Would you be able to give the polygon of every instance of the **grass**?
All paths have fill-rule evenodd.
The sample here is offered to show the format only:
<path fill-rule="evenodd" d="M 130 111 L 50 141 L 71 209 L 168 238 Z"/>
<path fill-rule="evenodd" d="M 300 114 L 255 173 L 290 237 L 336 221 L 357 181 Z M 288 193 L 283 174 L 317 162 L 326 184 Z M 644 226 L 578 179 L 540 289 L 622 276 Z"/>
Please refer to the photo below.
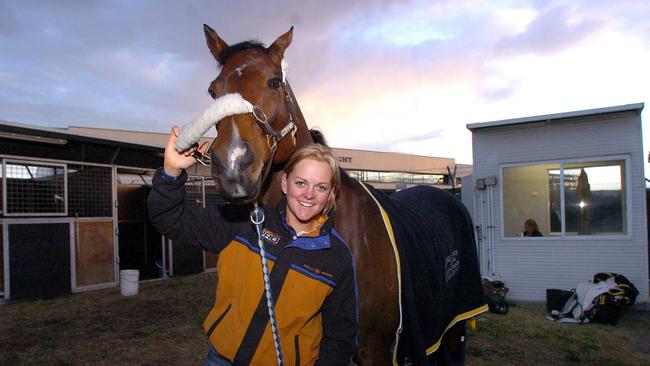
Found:
<path fill-rule="evenodd" d="M 139 295 L 132 297 L 122 297 L 117 289 L 75 294 L 50 300 L 12 303 L 0 307 L 0 365 L 193 365 L 198 366 L 207 352 L 207 342 L 202 330 L 202 321 L 214 300 L 215 277 L 214 273 L 174 278 L 164 281 L 141 283 Z"/>
<path fill-rule="evenodd" d="M 207 350 L 207 343 L 202 331 L 202 322 L 213 301 L 216 276 L 212 273 L 174 278 L 164 281 L 140 283 L 140 295 L 133 297 L 121 297 L 118 289 L 114 289 L 71 295 L 50 300 L 17 302 L 0 306 L 0 365 L 194 365 L 199 365 Z M 508 315 L 487 314 L 479 318 L 477 331 L 468 331 L 468 365 L 650 365 L 650 312 L 628 312 L 617 326 L 593 324 L 583 325 L 555 324 L 544 319 L 545 314 L 544 305 L 513 304 Z"/>
<path fill-rule="evenodd" d="M 511 304 L 510 312 L 506 315 L 489 314 L 481 316 L 478 320 L 478 329 L 474 331 L 468 330 L 468 340 L 467 365 L 474 365 L 644 365 L 650 365 L 650 312 L 627 311 L 616 326 L 597 324 L 586 324 L 582 325 L 553 323 L 545 319 L 545 306 L 541 304 Z"/>

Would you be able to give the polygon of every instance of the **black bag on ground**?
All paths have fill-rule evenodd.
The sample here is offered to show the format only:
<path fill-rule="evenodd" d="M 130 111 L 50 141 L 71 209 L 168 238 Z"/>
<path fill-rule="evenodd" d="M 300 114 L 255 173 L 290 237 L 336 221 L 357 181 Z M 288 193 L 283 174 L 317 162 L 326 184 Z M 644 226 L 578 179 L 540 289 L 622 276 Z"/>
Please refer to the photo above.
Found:
<path fill-rule="evenodd" d="M 594 283 L 605 281 L 613 277 L 617 287 L 599 296 L 598 303 L 594 308 L 595 313 L 592 318 L 593 321 L 606 324 L 616 325 L 624 310 L 634 304 L 639 292 L 633 284 L 623 275 L 615 273 L 605 272 L 595 274 L 593 280 Z"/>
<path fill-rule="evenodd" d="M 487 301 L 489 309 L 491 312 L 499 314 L 506 314 L 509 310 L 509 306 L 506 300 L 506 294 L 508 293 L 509 289 L 506 287 L 504 282 L 499 280 L 491 280 L 487 278 L 483 278 L 483 291 Z"/>

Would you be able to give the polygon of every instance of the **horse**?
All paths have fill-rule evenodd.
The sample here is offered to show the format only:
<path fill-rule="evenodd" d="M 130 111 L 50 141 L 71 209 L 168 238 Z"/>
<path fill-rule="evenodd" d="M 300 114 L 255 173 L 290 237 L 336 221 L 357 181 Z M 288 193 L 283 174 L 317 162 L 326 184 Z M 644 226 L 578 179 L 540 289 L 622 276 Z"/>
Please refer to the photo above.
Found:
<path fill-rule="evenodd" d="M 230 46 L 210 27 L 203 25 L 207 46 L 221 68 L 216 78 L 209 84 L 208 92 L 215 101 L 220 101 L 219 108 L 205 111 L 198 120 L 183 126 L 178 138 L 177 150 L 188 149 L 209 128 L 216 126 L 217 134 L 204 157 L 199 153 L 195 157 L 204 164 L 211 160 L 211 169 L 218 192 L 230 203 L 241 205 L 277 203 L 281 198 L 280 184 L 283 166 L 295 150 L 314 141 L 294 94 L 286 78 L 287 69 L 283 54 L 292 41 L 293 27 L 267 47 L 257 41 L 246 41 Z M 379 229 L 390 226 L 389 220 L 369 187 L 352 178 L 342 170 L 342 183 L 336 199 L 335 228 L 348 244 L 354 257 L 357 275 L 359 319 L 359 347 L 353 362 L 362 366 L 403 364 L 407 358 L 398 360 L 396 349 L 402 329 L 403 315 L 401 310 L 400 277 L 400 265 L 391 231 Z M 432 353 L 427 360 L 436 364 L 435 356 L 459 351 L 465 319 L 458 319 L 444 328 L 444 335 L 425 353 Z M 451 205 L 453 213 L 462 211 L 462 204 L 454 197 Z M 428 364 L 423 362 L 415 362 L 411 359 L 412 364 Z M 480 292 L 480 277 L 476 282 Z M 469 234 L 474 235 L 470 224 Z"/>

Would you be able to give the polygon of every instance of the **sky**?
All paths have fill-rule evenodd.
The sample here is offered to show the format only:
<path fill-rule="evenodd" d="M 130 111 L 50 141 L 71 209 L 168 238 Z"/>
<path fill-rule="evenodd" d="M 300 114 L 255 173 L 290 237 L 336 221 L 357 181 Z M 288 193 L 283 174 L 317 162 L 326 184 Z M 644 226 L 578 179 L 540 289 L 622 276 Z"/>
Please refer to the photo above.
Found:
<path fill-rule="evenodd" d="M 472 162 L 471 135 L 465 124 L 650 101 L 650 2 L 589 0 L 554 1 L 390 1 L 386 0 L 218 1 L 68 1 L 0 0 L 0 120 L 50 127 L 79 126 L 159 132 L 168 132 L 172 125 L 190 121 L 212 102 L 206 89 L 219 70 L 206 45 L 202 25 L 207 23 L 229 44 L 254 38 L 268 45 L 294 25 L 293 42 L 284 55 L 289 64 L 288 77 L 309 126 L 319 128 L 333 147 L 398 152 L 455 159 L 462 164 Z M 645 122 L 644 144 L 646 151 L 650 141 Z M 641 117 L 648 121 L 648 106 Z"/>

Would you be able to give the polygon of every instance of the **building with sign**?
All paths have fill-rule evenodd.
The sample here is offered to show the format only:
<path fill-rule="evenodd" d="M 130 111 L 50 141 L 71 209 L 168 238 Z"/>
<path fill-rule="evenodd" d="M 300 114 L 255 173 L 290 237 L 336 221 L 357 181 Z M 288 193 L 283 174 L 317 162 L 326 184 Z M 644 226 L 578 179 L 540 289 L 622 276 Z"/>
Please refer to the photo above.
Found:
<path fill-rule="evenodd" d="M 160 235 L 148 222 L 146 202 L 155 169 L 161 165 L 168 134 L 75 127 L 64 129 L 46 128 L 0 120 L 0 173 L 2 177 L 2 207 L 0 211 L 0 300 L 54 297 L 69 293 L 118 286 L 119 270 L 139 269 L 141 280 L 213 270 L 216 263 L 216 256 L 189 245 L 173 242 Z M 456 165 L 454 159 L 343 149 L 333 149 L 342 166 L 351 175 L 384 190 L 391 191 L 417 184 L 426 184 L 448 189 L 455 188 L 456 178 L 472 170 L 470 165 Z M 196 164 L 188 173 L 186 205 L 205 206 L 221 203 L 213 183 L 209 168 Z"/>
<path fill-rule="evenodd" d="M 376 188 L 387 191 L 393 191 L 416 185 L 429 185 L 448 190 L 453 189 L 460 186 L 461 177 L 471 174 L 473 167 L 469 164 L 457 164 L 454 158 L 444 158 L 389 152 L 381 152 L 340 148 L 333 147 L 332 149 L 340 164 L 352 177 L 371 184 Z M 168 134 L 107 129 L 89 128 L 70 126 L 68 131 L 82 135 L 144 143 L 155 146 L 164 147 L 167 140 Z M 198 166 L 196 173 L 203 176 L 210 177 L 210 170 Z"/>

